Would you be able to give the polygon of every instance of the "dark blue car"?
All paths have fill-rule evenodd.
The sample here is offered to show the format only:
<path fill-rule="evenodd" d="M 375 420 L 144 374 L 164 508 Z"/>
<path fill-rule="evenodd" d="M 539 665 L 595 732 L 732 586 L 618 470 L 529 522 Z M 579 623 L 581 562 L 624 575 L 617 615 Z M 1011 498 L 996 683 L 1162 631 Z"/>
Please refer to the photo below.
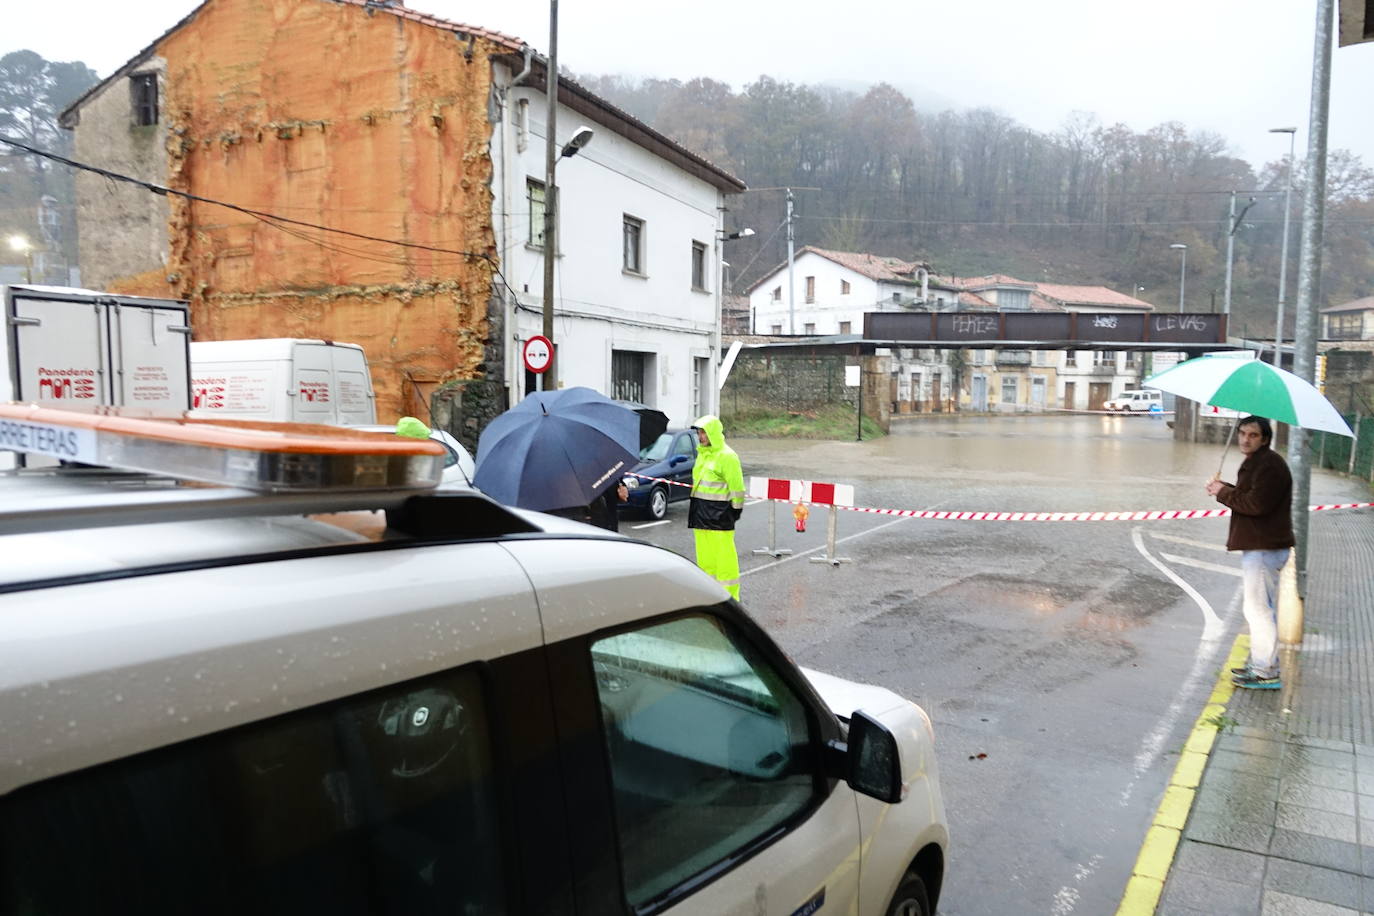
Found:
<path fill-rule="evenodd" d="M 641 475 L 675 481 L 686 486 L 671 486 L 662 482 L 639 479 L 638 485 L 629 489 L 629 499 L 619 507 L 623 511 L 641 512 L 656 520 L 664 518 L 667 512 L 668 502 L 688 499 L 697 446 L 696 434 L 691 429 L 668 429 L 652 443 L 640 451 L 640 462 L 631 469 Z"/>

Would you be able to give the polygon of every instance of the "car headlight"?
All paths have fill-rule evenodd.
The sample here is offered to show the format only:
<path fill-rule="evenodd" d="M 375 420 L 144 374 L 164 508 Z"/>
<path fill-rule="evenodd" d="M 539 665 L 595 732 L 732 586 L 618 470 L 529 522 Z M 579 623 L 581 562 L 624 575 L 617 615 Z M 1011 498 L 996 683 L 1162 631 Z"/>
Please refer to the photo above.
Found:
<path fill-rule="evenodd" d="M 622 479 L 621 483 L 628 489 L 636 489 L 640 484 L 639 478 L 632 476 L 627 476 Z"/>

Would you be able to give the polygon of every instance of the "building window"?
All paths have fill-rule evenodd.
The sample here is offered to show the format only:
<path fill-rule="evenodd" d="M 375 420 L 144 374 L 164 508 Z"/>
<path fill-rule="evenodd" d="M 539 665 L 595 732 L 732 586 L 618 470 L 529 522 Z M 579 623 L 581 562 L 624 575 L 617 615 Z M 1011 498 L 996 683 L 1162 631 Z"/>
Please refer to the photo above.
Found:
<path fill-rule="evenodd" d="M 133 121 L 136 126 L 154 125 L 158 123 L 158 79 L 156 73 L 140 73 L 130 76 L 130 85 Z"/>
<path fill-rule="evenodd" d="M 839 324 L 839 334 L 850 334 L 852 325 L 850 321 L 841 321 Z"/>
<path fill-rule="evenodd" d="M 1360 312 L 1346 314 L 1332 314 L 1327 316 L 1328 324 L 1328 337 L 1336 339 L 1359 339 L 1362 332 L 1362 316 Z"/>
<path fill-rule="evenodd" d="M 1132 369 L 1137 368 L 1138 362 L 1138 354 L 1134 351 L 1127 351 L 1125 355 L 1125 360 L 1124 365 L 1126 369 Z"/>
<path fill-rule="evenodd" d="M 1030 308 L 1029 291 L 1022 290 L 1000 289 L 998 293 L 997 303 L 1000 308 L 1006 310 L 1026 310 Z"/>
<path fill-rule="evenodd" d="M 1093 351 L 1093 367 L 1115 367 L 1115 353 L 1106 351 Z"/>
<path fill-rule="evenodd" d="M 694 241 L 692 245 L 691 260 L 692 288 L 699 291 L 707 291 L 706 279 L 707 247 L 704 243 Z"/>
<path fill-rule="evenodd" d="M 626 214 L 623 219 L 623 271 L 639 275 L 644 275 L 643 247 L 644 221 Z"/>
<path fill-rule="evenodd" d="M 901 296 L 899 292 L 893 292 L 891 295 L 891 301 L 894 303 L 900 303 Z"/>
<path fill-rule="evenodd" d="M 612 350 L 612 395 L 613 399 L 645 403 L 645 387 L 647 358 L 645 353 L 633 351 Z"/>
<path fill-rule="evenodd" d="M 1065 352 L 1065 367 L 1077 367 L 1077 351 L 1070 350 Z"/>
<path fill-rule="evenodd" d="M 816 332 L 816 325 L 813 323 L 804 323 L 804 333 L 810 335 L 814 335 Z"/>
<path fill-rule="evenodd" d="M 815 300 L 815 276 L 807 276 L 805 279 L 805 301 L 812 304 Z"/>
<path fill-rule="evenodd" d="M 781 301 L 781 286 L 775 287 L 771 294 L 772 301 Z"/>
<path fill-rule="evenodd" d="M 692 399 L 697 417 L 711 413 L 712 408 L 706 396 L 710 389 L 709 384 L 709 376 L 710 370 L 709 359 L 704 357 L 693 357 Z"/>
<path fill-rule="evenodd" d="M 1004 375 L 1001 380 L 1001 401 L 1005 404 L 1014 404 L 1018 403 L 1018 378 L 1014 376 L 1006 376 Z"/>
<path fill-rule="evenodd" d="M 1034 365 L 1039 366 L 1045 366 L 1047 363 L 1047 352 L 1043 350 L 1036 350 L 1033 355 Z"/>
<path fill-rule="evenodd" d="M 840 280 L 840 295 L 848 295 L 851 291 L 850 283 L 845 280 Z"/>
<path fill-rule="evenodd" d="M 527 244 L 531 247 L 543 250 L 546 213 L 546 189 L 543 182 L 527 177 L 527 203 L 528 221 Z"/>
<path fill-rule="evenodd" d="M 781 335 L 783 332 L 783 326 L 780 324 L 771 324 L 771 334 L 776 335 Z"/>
<path fill-rule="evenodd" d="M 971 352 L 971 363 L 975 365 L 982 365 L 986 363 L 987 359 L 987 350 L 976 349 Z"/>

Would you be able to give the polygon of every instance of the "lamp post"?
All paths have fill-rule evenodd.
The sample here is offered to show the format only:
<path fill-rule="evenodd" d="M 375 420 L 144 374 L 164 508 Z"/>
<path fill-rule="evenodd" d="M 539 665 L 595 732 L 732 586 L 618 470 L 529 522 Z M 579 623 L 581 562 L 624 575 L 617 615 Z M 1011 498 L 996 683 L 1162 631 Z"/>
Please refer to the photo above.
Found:
<path fill-rule="evenodd" d="M 25 236 L 18 234 L 9 236 L 8 242 L 9 246 L 13 251 L 23 253 L 25 257 L 26 267 L 26 283 L 32 284 L 33 246 Z"/>
<path fill-rule="evenodd" d="M 555 179 L 555 168 L 559 159 L 572 157 L 591 141 L 594 131 L 584 126 L 579 128 L 559 152 L 556 137 L 557 102 L 559 83 L 557 65 L 557 12 L 558 0 L 550 0 L 550 52 L 548 57 L 545 88 L 547 100 L 546 137 L 546 157 L 543 246 L 544 250 L 542 333 L 550 342 L 552 360 L 546 372 L 536 377 L 541 389 L 557 387 L 556 378 L 560 371 L 554 336 L 554 273 L 557 254 L 556 223 L 557 189 Z"/>
<path fill-rule="evenodd" d="M 1281 254 L 1275 335 L 1275 348 L 1273 366 L 1281 367 L 1281 351 L 1284 327 L 1286 292 L 1286 272 L 1288 257 L 1290 206 L 1292 187 L 1292 173 L 1294 161 L 1296 127 L 1282 127 L 1268 130 L 1272 133 L 1288 134 L 1290 138 L 1290 149 L 1285 171 L 1284 216 L 1282 233 Z"/>
<path fill-rule="evenodd" d="M 1181 314 L 1184 310 L 1186 274 L 1187 245 L 1182 243 L 1173 243 L 1169 247 L 1174 250 L 1178 250 L 1182 253 L 1179 290 L 1179 306 L 1178 310 Z"/>

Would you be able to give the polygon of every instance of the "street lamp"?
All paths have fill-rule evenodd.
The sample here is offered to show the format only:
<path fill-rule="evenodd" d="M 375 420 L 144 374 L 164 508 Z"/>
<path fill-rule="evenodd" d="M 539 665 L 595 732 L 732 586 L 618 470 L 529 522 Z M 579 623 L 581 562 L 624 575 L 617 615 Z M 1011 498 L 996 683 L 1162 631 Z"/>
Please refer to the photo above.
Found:
<path fill-rule="evenodd" d="M 721 238 L 724 240 L 736 240 L 753 236 L 755 233 L 752 228 L 746 228 L 730 233 L 722 233 Z"/>
<path fill-rule="evenodd" d="M 1294 150 L 1296 127 L 1269 129 L 1270 133 L 1287 133 L 1290 137 L 1290 151 L 1285 172 L 1285 180 L 1283 234 L 1281 249 L 1281 258 L 1275 336 L 1275 349 L 1273 365 L 1277 367 L 1281 366 L 1281 350 L 1284 326 L 1284 319 L 1286 292 L 1286 272 L 1288 256 L 1290 205 L 1292 186 L 1292 172 L 1294 160 Z"/>
<path fill-rule="evenodd" d="M 26 283 L 32 284 L 33 247 L 27 238 L 19 234 L 9 236 L 8 242 L 9 246 L 13 251 L 24 254 L 26 263 Z"/>
<path fill-rule="evenodd" d="M 1169 247 L 1174 250 L 1178 250 L 1182 252 L 1179 292 L 1179 308 L 1178 310 L 1181 314 L 1184 310 L 1186 271 L 1187 245 L 1182 243 L 1173 243 Z"/>
<path fill-rule="evenodd" d="M 710 401 L 712 412 L 719 414 L 719 395 L 721 384 L 719 378 L 719 369 L 721 357 L 723 329 L 723 307 L 725 295 L 729 285 L 727 281 L 730 265 L 722 257 L 721 262 L 722 277 L 720 287 L 716 296 L 716 317 L 712 343 L 713 395 Z M 717 228 L 716 233 L 717 238 L 722 241 L 736 240 L 753 236 L 755 232 L 751 227 L 729 232 Z M 752 311 L 749 332 L 753 333 Z"/>
<path fill-rule="evenodd" d="M 542 329 L 543 336 L 549 340 L 552 359 L 547 370 L 536 378 L 541 390 L 556 388 L 556 377 L 559 371 L 554 339 L 554 276 L 557 253 L 556 216 L 557 188 L 555 178 L 555 167 L 559 160 L 577 155 L 593 138 L 594 132 L 587 126 L 579 127 L 568 142 L 559 150 L 556 143 L 555 125 L 556 121 L 557 77 L 551 54 L 546 90 L 549 96 L 549 105 L 546 147 L 546 172 L 544 208 L 544 255 Z"/>

